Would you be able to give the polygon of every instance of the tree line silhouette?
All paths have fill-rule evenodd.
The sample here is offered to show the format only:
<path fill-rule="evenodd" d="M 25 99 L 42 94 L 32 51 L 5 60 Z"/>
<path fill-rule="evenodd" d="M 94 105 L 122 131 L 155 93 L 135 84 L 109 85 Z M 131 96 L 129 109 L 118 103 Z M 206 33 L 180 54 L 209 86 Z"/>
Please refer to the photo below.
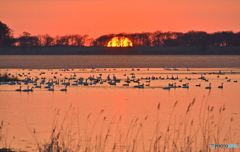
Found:
<path fill-rule="evenodd" d="M 153 32 L 131 33 L 110 34 L 106 34 L 99 37 L 95 39 L 87 37 L 89 35 L 83 35 L 76 34 L 72 35 L 58 36 L 53 37 L 47 34 L 43 35 L 32 36 L 29 32 L 24 32 L 18 37 L 14 39 L 13 30 L 11 29 L 5 24 L 0 21 L 0 46 L 20 46 L 24 47 L 39 46 L 94 46 L 100 46 L 102 47 L 107 46 L 108 41 L 112 39 L 113 37 L 118 36 L 123 36 L 129 38 L 132 42 L 134 46 L 198 46 L 204 49 L 209 46 L 240 46 L 240 32 L 224 31 L 212 33 L 208 33 L 203 31 L 190 31 L 186 33 L 178 32 L 163 32 L 159 31 Z"/>

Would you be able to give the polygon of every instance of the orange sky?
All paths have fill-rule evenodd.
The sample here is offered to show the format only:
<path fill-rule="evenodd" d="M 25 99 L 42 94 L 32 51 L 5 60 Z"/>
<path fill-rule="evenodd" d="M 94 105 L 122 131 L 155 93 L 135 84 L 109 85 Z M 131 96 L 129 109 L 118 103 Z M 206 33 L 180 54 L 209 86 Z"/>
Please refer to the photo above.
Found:
<path fill-rule="evenodd" d="M 53 36 L 57 35 L 74 34 L 87 34 L 91 37 L 95 38 L 103 34 L 124 32 L 128 33 L 139 32 L 151 32 L 159 30 L 164 32 L 171 31 L 186 32 L 190 30 L 200 30 L 210 32 L 231 30 L 235 32 L 240 31 L 240 0 L 0 0 L 0 21 L 7 24 L 14 32 L 15 38 L 25 30 L 33 35 L 42 34 L 49 34 Z"/>

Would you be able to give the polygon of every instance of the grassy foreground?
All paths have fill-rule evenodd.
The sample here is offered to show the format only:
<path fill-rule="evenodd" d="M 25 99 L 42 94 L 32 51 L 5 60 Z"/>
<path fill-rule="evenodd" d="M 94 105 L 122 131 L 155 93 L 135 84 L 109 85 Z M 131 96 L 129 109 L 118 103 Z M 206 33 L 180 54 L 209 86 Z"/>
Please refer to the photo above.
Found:
<path fill-rule="evenodd" d="M 59 109 L 55 114 L 50 135 L 46 142 L 39 141 L 37 137 L 38 135 L 37 131 L 27 126 L 29 131 L 33 138 L 36 144 L 36 151 L 43 152 L 73 152 L 77 151 L 84 152 L 103 152 L 107 151 L 116 152 L 192 152 L 224 151 L 238 151 L 238 148 L 222 149 L 218 149 L 210 150 L 210 143 L 221 144 L 239 144 L 235 137 L 235 133 L 232 127 L 233 118 L 226 120 L 224 116 L 226 108 L 224 104 L 217 110 L 214 106 L 210 106 L 204 99 L 201 101 L 197 101 L 194 99 L 189 103 L 187 108 L 182 114 L 176 113 L 178 106 L 178 101 L 176 101 L 172 108 L 171 112 L 168 118 L 167 117 L 168 122 L 163 124 L 161 113 L 161 104 L 156 105 L 156 115 L 153 128 L 150 132 L 146 131 L 147 121 L 149 116 L 142 118 L 134 118 L 123 132 L 121 125 L 123 124 L 122 117 L 109 119 L 104 114 L 104 110 L 100 111 L 96 118 L 92 119 L 90 114 L 88 115 L 86 124 L 85 125 L 85 129 L 82 133 L 79 128 L 80 123 L 78 110 L 71 107 L 66 111 L 63 119 L 59 122 Z M 198 115 L 199 119 L 193 119 L 194 110 L 196 102 L 201 102 L 201 106 L 197 107 L 200 111 Z M 1 131 L 3 124 L 3 122 L 0 129 L 0 143 L 3 143 L 3 135 Z M 6 149 L 11 150 L 10 148 L 0 144 L 0 146 Z M 147 134 L 152 139 L 148 140 L 146 137 Z M 160 127 L 164 125 L 167 127 Z"/>

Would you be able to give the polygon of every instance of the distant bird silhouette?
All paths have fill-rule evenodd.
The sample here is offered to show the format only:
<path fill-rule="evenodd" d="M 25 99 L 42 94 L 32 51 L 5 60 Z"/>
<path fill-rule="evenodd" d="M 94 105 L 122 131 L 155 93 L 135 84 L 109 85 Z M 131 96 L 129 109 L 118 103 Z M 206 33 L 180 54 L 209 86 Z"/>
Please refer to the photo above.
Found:
<path fill-rule="evenodd" d="M 162 89 L 166 90 L 170 90 L 172 88 L 170 87 L 165 87 Z"/>
<path fill-rule="evenodd" d="M 205 87 L 205 89 L 211 89 L 211 83 L 209 83 L 209 86 Z"/>
<path fill-rule="evenodd" d="M 35 88 L 41 88 L 41 82 L 39 86 L 35 86 Z"/>
<path fill-rule="evenodd" d="M 231 74 L 235 74 L 236 73 L 231 70 Z"/>
<path fill-rule="evenodd" d="M 54 91 L 54 85 L 52 85 L 52 88 L 49 88 L 48 91 Z"/>
<path fill-rule="evenodd" d="M 67 86 L 66 84 L 65 88 L 60 90 L 61 91 L 67 91 Z"/>
<path fill-rule="evenodd" d="M 188 90 L 189 86 L 189 83 L 185 83 L 187 84 L 183 84 L 182 88 L 187 88 Z"/>
<path fill-rule="evenodd" d="M 21 88 L 23 86 L 20 86 L 20 88 L 15 90 L 16 91 L 22 91 Z"/>
<path fill-rule="evenodd" d="M 201 85 L 201 84 L 200 82 L 197 86 L 196 84 L 196 87 L 200 87 Z"/>
<path fill-rule="evenodd" d="M 27 92 L 29 90 L 29 86 L 26 87 L 28 88 L 21 91 Z"/>
<path fill-rule="evenodd" d="M 219 85 L 218 88 L 223 88 L 223 84 L 222 82 L 220 87 Z"/>

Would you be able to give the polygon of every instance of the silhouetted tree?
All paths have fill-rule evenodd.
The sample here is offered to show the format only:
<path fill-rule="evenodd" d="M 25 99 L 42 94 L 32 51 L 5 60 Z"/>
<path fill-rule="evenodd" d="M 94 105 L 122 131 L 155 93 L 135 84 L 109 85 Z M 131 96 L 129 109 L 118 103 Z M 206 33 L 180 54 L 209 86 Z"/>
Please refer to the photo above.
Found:
<path fill-rule="evenodd" d="M 20 44 L 20 46 L 26 47 L 31 46 L 30 43 L 31 45 L 30 38 L 31 34 L 27 32 L 24 31 L 22 34 L 21 36 L 20 34 L 20 38 L 19 36 L 18 40 Z"/>
<path fill-rule="evenodd" d="M 157 32 L 153 32 L 152 37 L 152 45 L 155 46 L 161 46 L 163 43 L 162 39 L 163 39 L 162 35 L 163 37 L 163 33 L 159 31 L 155 31 Z"/>
<path fill-rule="evenodd" d="M 99 37 L 96 39 L 95 40 L 93 43 L 94 46 L 107 46 L 108 41 L 114 37 L 116 35 L 112 34 L 108 34 L 110 35 L 103 35 Z"/>
<path fill-rule="evenodd" d="M 9 46 L 13 45 L 15 41 L 13 37 L 13 31 L 5 24 L 0 21 L 0 46 Z"/>
<path fill-rule="evenodd" d="M 52 37 L 47 34 L 45 35 L 44 36 L 44 46 L 53 46 L 54 45 L 54 41 L 53 37 Z"/>

